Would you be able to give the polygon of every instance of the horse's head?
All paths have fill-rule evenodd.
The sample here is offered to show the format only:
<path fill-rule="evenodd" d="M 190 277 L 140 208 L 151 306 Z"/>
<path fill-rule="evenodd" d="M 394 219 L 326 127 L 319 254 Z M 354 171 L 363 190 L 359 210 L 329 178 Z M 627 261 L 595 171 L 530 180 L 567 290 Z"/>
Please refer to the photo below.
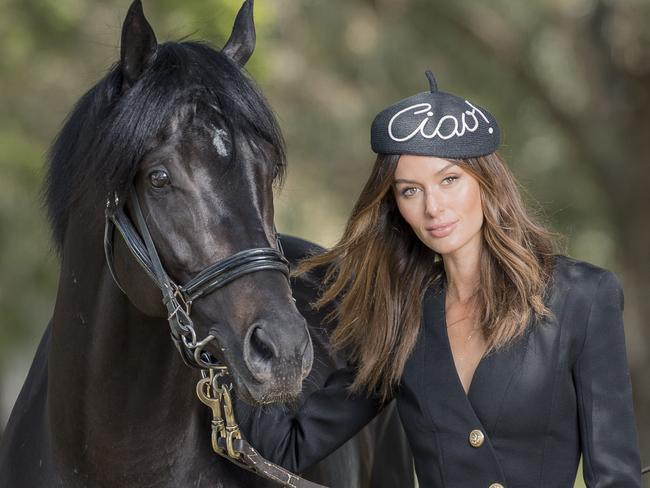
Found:
<path fill-rule="evenodd" d="M 126 153 L 132 161 L 121 161 L 123 177 L 116 179 L 112 168 L 112 181 L 119 181 L 117 207 L 128 215 L 141 237 L 149 232 L 165 273 L 178 285 L 186 284 L 206 269 L 238 253 L 254 248 L 279 249 L 273 221 L 273 184 L 284 176 L 284 145 L 273 114 L 251 81 L 242 73 L 243 66 L 252 53 L 255 41 L 251 0 L 247 0 L 237 16 L 231 37 L 220 52 L 200 42 L 158 43 L 138 0 L 131 5 L 123 26 L 120 63 L 112 71 L 117 93 L 106 124 L 107 135 L 98 147 L 98 154 L 109 162 Z M 252 402 L 270 402 L 295 397 L 311 367 L 313 352 L 305 321 L 295 307 L 287 277 L 281 267 L 238 273 L 256 263 L 254 258 L 231 270 L 237 277 L 223 286 L 208 288 L 190 304 L 197 342 L 211 335 L 216 339 L 207 343 L 203 349 L 229 366 L 240 395 Z M 134 305 L 148 315 L 167 317 L 171 309 L 162 307 L 160 290 L 139 266 L 122 238 L 112 237 L 111 257 L 117 280 Z"/>

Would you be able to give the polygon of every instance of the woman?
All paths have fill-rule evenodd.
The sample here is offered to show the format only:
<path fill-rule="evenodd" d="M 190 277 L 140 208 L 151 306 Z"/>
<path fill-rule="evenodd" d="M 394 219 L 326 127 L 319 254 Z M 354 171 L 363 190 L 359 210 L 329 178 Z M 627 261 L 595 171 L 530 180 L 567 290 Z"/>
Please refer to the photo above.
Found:
<path fill-rule="evenodd" d="M 338 322 L 332 338 L 335 349 L 343 350 L 353 366 L 334 372 L 322 388 L 311 394 L 295 415 L 273 411 L 259 411 L 242 426 L 247 437 L 263 456 L 299 473 L 331 452 L 362 428 L 394 397 L 410 443 L 420 487 L 572 487 L 581 452 L 584 458 L 584 477 L 588 487 L 640 487 L 640 467 L 622 320 L 623 292 L 613 272 L 554 253 L 553 236 L 526 213 L 513 177 L 497 153 L 500 133 L 495 118 L 486 110 L 466 100 L 438 90 L 432 74 L 427 72 L 431 89 L 388 107 L 375 118 L 371 132 L 372 147 L 379 155 L 341 240 L 334 248 L 303 263 L 298 273 L 327 264 L 326 289 L 317 304 L 337 303 L 332 316 Z"/>

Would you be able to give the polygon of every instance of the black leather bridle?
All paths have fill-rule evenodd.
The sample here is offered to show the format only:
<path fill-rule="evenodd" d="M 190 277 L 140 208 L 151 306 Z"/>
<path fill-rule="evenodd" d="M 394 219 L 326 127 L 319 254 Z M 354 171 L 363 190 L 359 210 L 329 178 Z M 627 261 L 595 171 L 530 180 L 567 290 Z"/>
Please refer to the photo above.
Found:
<path fill-rule="evenodd" d="M 279 238 L 277 238 L 278 248 L 251 248 L 236 253 L 204 269 L 184 285 L 177 285 L 165 271 L 147 226 L 134 187 L 129 192 L 135 219 L 140 232 L 136 228 L 121 206 L 117 195 L 107 200 L 105 215 L 104 247 L 107 264 L 113 279 L 122 292 L 126 294 L 118 279 L 114 268 L 113 243 L 115 228 L 119 231 L 129 249 L 140 265 L 162 293 L 162 300 L 167 310 L 172 340 L 186 365 L 202 369 L 202 378 L 197 385 L 197 395 L 201 401 L 212 409 L 213 414 L 211 439 L 214 452 L 234 463 L 263 477 L 292 488 L 327 488 L 321 485 L 308 481 L 265 459 L 242 437 L 235 419 L 230 393 L 232 386 L 218 385 L 217 380 L 228 373 L 228 368 L 203 350 L 207 344 L 217 339 L 211 334 L 198 341 L 190 314 L 193 301 L 218 289 L 246 274 L 263 270 L 280 270 L 289 280 L 289 264 L 283 253 Z"/>
<path fill-rule="evenodd" d="M 203 351 L 205 346 L 216 339 L 211 333 L 199 341 L 190 316 L 191 306 L 194 301 L 246 274 L 263 270 L 279 270 L 289 279 L 289 263 L 283 254 L 279 238 L 278 243 L 279 249 L 267 247 L 247 249 L 236 253 L 206 268 L 183 285 L 176 284 L 165 271 L 147 226 L 134 188 L 129 192 L 134 214 L 140 233 L 121 207 L 117 195 L 108 199 L 105 214 L 104 250 L 109 270 L 117 286 L 126 294 L 117 277 L 114 267 L 113 242 L 115 228 L 119 231 L 129 249 L 140 265 L 162 293 L 162 300 L 167 310 L 171 336 L 183 360 L 187 365 L 203 369 L 216 369 L 225 367 Z"/>

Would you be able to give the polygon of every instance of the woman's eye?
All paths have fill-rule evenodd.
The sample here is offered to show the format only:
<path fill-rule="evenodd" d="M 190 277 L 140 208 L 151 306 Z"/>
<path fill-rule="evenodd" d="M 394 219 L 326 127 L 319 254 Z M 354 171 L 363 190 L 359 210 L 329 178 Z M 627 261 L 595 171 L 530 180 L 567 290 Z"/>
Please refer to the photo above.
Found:
<path fill-rule="evenodd" d="M 413 187 L 408 187 L 406 188 L 405 188 L 400 192 L 402 196 L 407 197 L 414 195 L 416 193 L 417 189 Z"/>
<path fill-rule="evenodd" d="M 170 184 L 170 178 L 168 173 L 164 170 L 155 170 L 150 172 L 148 176 L 151 185 L 155 188 L 162 188 L 169 184 Z"/>
<path fill-rule="evenodd" d="M 454 181 L 458 179 L 458 176 L 447 176 L 442 180 L 443 184 L 449 185 L 450 184 Z"/>

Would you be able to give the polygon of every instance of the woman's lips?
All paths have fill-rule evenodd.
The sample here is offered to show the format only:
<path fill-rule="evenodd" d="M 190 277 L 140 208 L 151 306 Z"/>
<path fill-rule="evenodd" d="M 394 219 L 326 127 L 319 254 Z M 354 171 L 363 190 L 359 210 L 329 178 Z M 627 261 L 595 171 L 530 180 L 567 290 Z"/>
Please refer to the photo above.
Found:
<path fill-rule="evenodd" d="M 426 229 L 429 233 L 435 237 L 444 237 L 450 234 L 453 230 L 455 226 L 458 221 L 455 221 L 448 224 L 441 226 L 437 226 L 429 227 Z"/>

